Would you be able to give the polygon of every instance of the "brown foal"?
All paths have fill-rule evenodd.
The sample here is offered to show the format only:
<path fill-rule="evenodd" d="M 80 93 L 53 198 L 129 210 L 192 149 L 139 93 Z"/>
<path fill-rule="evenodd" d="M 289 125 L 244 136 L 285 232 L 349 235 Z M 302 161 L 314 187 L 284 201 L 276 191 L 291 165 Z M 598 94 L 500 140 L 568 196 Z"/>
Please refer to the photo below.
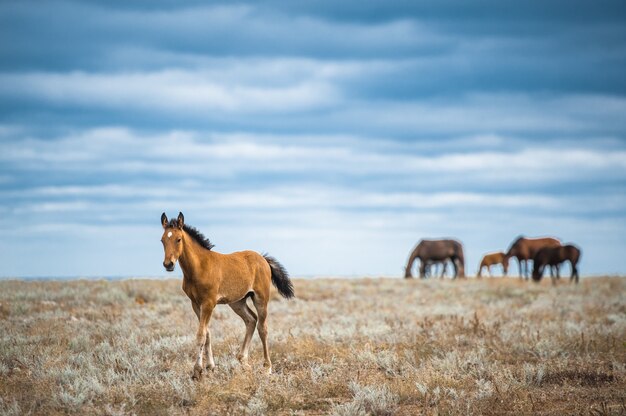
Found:
<path fill-rule="evenodd" d="M 164 231 L 161 240 L 164 246 L 165 256 L 163 264 L 167 271 L 173 271 L 177 260 L 183 272 L 182 289 L 190 299 L 192 307 L 198 318 L 199 322 L 196 339 L 197 357 L 192 377 L 197 380 L 203 372 L 203 354 L 206 354 L 206 368 L 212 370 L 215 366 L 212 351 L 209 324 L 213 310 L 217 304 L 227 304 L 245 321 L 246 331 L 243 343 L 237 357 L 242 364 L 247 364 L 251 338 L 256 327 L 262 343 L 264 356 L 264 367 L 269 375 L 272 369 L 267 339 L 267 307 L 270 296 L 270 281 L 284 298 L 290 298 L 294 296 L 293 286 L 286 271 L 280 263 L 268 255 L 263 256 L 253 251 L 244 251 L 227 254 L 222 254 L 211 250 L 213 246 L 200 232 L 184 223 L 184 216 L 180 212 L 177 219 L 169 221 L 164 212 L 160 218 Z M 252 300 L 257 314 L 246 304 L 249 296 Z"/>
<path fill-rule="evenodd" d="M 489 253 L 484 256 L 479 266 L 477 277 L 482 277 L 482 271 L 484 267 L 486 267 L 490 277 L 492 276 L 491 271 L 491 266 L 501 264 L 503 268 L 503 275 L 506 276 L 508 271 L 508 261 L 505 261 L 505 253 L 500 251 L 497 252 Z"/>

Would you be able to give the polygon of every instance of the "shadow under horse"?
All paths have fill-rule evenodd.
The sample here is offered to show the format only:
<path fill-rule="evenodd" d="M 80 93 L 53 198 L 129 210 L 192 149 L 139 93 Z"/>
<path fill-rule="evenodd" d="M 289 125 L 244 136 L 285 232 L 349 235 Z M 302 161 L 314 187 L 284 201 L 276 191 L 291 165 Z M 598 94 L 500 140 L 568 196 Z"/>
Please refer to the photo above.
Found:
<path fill-rule="evenodd" d="M 556 268 L 556 279 L 560 279 L 559 272 L 559 266 L 566 261 L 569 261 L 571 265 L 571 272 L 570 281 L 574 280 L 577 284 L 579 281 L 579 275 L 577 266 L 580 259 L 581 252 L 579 248 L 571 244 L 557 247 L 546 247 L 538 251 L 533 259 L 533 266 L 532 279 L 537 282 L 538 282 L 542 279 L 546 265 L 550 267 L 552 283 L 556 284 L 553 268 Z"/>
<path fill-rule="evenodd" d="M 405 278 L 412 278 L 411 270 L 415 261 L 419 258 L 420 262 L 419 271 L 420 277 L 424 279 L 426 272 L 426 268 L 429 264 L 443 262 L 450 260 L 454 268 L 454 278 L 459 277 L 465 277 L 464 266 L 464 257 L 462 244 L 458 241 L 453 239 L 448 239 L 430 240 L 422 239 L 417 245 L 413 251 L 412 251 L 405 269 Z"/>

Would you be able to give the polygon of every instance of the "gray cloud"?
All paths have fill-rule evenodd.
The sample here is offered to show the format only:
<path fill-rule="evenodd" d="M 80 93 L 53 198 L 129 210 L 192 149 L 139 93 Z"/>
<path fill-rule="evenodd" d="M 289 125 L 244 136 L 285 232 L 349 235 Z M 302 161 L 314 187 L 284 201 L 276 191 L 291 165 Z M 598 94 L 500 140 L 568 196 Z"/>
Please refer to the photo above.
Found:
<path fill-rule="evenodd" d="M 414 66 L 398 66 L 395 74 L 364 80 L 356 90 L 374 97 L 378 95 L 414 97 L 437 94 L 454 94 L 454 90 L 523 90 L 624 92 L 626 85 L 621 74 L 626 54 L 622 40 L 626 34 L 619 17 L 626 13 L 619 3 L 602 7 L 593 7 L 580 1 L 577 6 L 552 1 L 545 5 L 503 6 L 491 1 L 468 6 L 451 1 L 442 6 L 400 4 L 370 7 L 351 2 L 310 7 L 288 3 L 251 3 L 175 6 L 170 3 L 144 8 L 139 6 L 115 8 L 109 3 L 100 4 L 53 2 L 33 7 L 26 3 L 3 3 L 0 9 L 5 34 L 11 41 L 0 46 L 1 66 L 5 71 L 43 69 L 54 71 L 119 71 L 173 68 L 200 62 L 207 57 L 307 57 L 319 60 L 416 60 Z"/>

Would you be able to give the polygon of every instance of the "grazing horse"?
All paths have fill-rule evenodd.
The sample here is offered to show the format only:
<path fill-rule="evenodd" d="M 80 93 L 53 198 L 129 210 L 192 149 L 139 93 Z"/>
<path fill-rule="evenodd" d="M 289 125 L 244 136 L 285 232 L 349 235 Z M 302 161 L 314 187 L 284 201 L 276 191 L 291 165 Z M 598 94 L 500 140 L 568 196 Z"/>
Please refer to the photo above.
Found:
<path fill-rule="evenodd" d="M 424 240 L 420 241 L 410 255 L 405 271 L 405 278 L 412 278 L 411 269 L 416 259 L 420 258 L 420 277 L 424 279 L 426 268 L 429 264 L 448 261 L 448 259 L 452 261 L 454 269 L 454 278 L 458 277 L 465 277 L 464 270 L 464 257 L 462 244 L 455 240 L 450 239 L 434 240 Z"/>
<path fill-rule="evenodd" d="M 529 270 L 528 262 L 533 259 L 535 255 L 541 248 L 548 247 L 557 247 L 561 245 L 561 243 L 558 239 L 550 237 L 533 238 L 529 238 L 521 236 L 514 241 L 505 255 L 504 262 L 508 264 L 510 257 L 516 257 L 519 265 L 519 277 L 522 278 L 522 264 L 524 263 L 524 275 L 528 280 Z"/>
<path fill-rule="evenodd" d="M 491 277 L 491 266 L 501 264 L 503 268 L 503 273 L 505 277 L 508 272 L 508 261 L 505 261 L 505 253 L 499 251 L 497 252 L 489 253 L 484 256 L 479 266 L 479 271 L 478 269 L 477 277 L 483 277 L 481 275 L 483 267 L 486 267 L 490 277 Z"/>
<path fill-rule="evenodd" d="M 270 281 L 284 298 L 290 298 L 294 296 L 293 286 L 286 271 L 281 264 L 272 257 L 251 251 L 242 251 L 229 254 L 223 254 L 213 251 L 213 244 L 196 229 L 185 224 L 183 214 L 179 213 L 178 218 L 168 222 L 167 216 L 164 212 L 161 217 L 161 222 L 164 232 L 161 239 L 165 254 L 163 265 L 168 272 L 172 272 L 178 260 L 183 273 L 182 288 L 189 298 L 193 309 L 199 320 L 199 325 L 196 336 L 197 359 L 194 367 L 193 378 L 197 379 L 201 377 L 203 370 L 203 350 L 207 359 L 206 369 L 214 369 L 215 365 L 212 352 L 209 324 L 213 310 L 217 304 L 228 304 L 245 322 L 246 332 L 242 346 L 236 358 L 243 364 L 247 364 L 250 342 L 258 322 L 258 333 L 262 343 L 264 356 L 264 367 L 269 375 L 272 369 L 267 340 L 267 307 L 270 296 Z M 251 298 L 258 315 L 253 312 L 246 302 L 247 298 Z"/>
<path fill-rule="evenodd" d="M 572 272 L 571 273 L 570 281 L 575 280 L 577 284 L 579 280 L 579 275 L 577 267 L 580 257 L 580 249 L 571 244 L 555 247 L 546 247 L 539 250 L 533 258 L 533 269 L 532 276 L 533 280 L 537 282 L 541 280 L 546 266 L 550 266 L 552 282 L 555 285 L 555 279 L 552 267 L 556 267 L 556 278 L 559 279 L 559 265 L 566 261 L 570 261 Z"/>

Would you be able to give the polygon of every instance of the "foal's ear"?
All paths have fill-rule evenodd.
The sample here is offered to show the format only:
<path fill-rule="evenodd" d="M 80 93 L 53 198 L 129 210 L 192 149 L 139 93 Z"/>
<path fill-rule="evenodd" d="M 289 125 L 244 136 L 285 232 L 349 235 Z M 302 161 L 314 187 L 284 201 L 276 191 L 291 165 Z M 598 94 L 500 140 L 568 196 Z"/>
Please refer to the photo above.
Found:
<path fill-rule="evenodd" d="M 163 228 L 166 228 L 168 223 L 168 220 L 166 214 L 163 212 L 161 216 L 161 221 Z"/>
<path fill-rule="evenodd" d="M 179 229 L 182 229 L 184 225 L 184 216 L 182 212 L 179 212 L 179 214 L 177 220 L 177 224 Z"/>

